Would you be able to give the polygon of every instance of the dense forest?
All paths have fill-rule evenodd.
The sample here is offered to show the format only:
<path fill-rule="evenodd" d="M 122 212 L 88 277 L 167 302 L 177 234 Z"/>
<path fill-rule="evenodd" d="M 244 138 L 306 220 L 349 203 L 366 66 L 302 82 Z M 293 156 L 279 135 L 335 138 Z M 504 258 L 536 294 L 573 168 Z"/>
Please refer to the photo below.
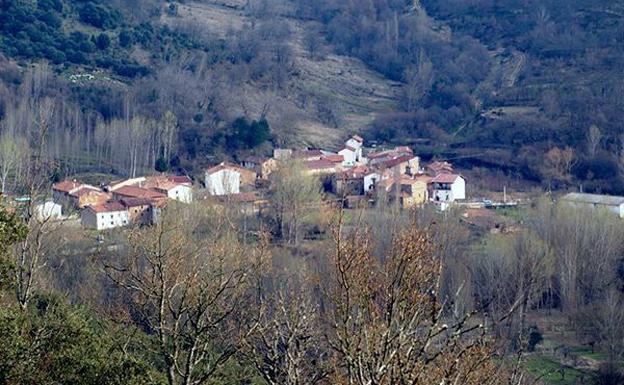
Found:
<path fill-rule="evenodd" d="M 5 132 L 13 132 L 19 112 L 33 107 L 33 99 L 48 98 L 54 102 L 54 123 L 50 133 L 65 174 L 75 171 L 97 171 L 125 175 L 152 168 L 158 159 L 161 168 L 176 168 L 191 171 L 197 166 L 226 157 L 268 152 L 273 145 L 326 145 L 351 132 L 361 132 L 381 142 L 409 142 L 422 156 L 452 159 L 462 166 L 491 169 L 550 188 L 566 188 L 582 183 L 587 191 L 621 192 L 624 149 L 618 114 L 622 109 L 621 51 L 624 29 L 622 5 L 608 1 L 522 2 L 460 1 L 298 1 L 294 0 L 218 1 L 183 3 L 148 0 L 106 2 L 54 0 L 31 1 L 3 1 L 0 10 L 0 49 L 4 56 L 0 65 L 0 112 Z M 166 112 L 174 115 L 175 128 L 165 152 L 161 143 Z M 242 119 L 265 127 L 257 138 L 250 138 Z M 148 155 L 133 156 L 135 146 L 148 149 Z"/>

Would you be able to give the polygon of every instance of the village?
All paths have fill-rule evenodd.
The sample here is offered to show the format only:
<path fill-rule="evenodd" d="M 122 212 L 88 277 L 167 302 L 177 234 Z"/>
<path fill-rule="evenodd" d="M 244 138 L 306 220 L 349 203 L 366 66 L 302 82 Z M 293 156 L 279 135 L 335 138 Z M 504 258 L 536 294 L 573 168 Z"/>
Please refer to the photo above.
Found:
<path fill-rule="evenodd" d="M 194 176 L 157 174 L 107 182 L 96 186 L 69 179 L 56 183 L 52 187 L 52 199 L 35 205 L 35 211 L 40 220 L 60 220 L 78 217 L 82 227 L 99 231 L 132 225 L 148 225 L 157 222 L 161 211 L 170 202 L 186 204 L 196 201 L 217 205 L 238 206 L 243 213 L 254 214 L 268 208 L 267 192 L 272 182 L 272 175 L 281 165 L 298 164 L 306 174 L 320 179 L 327 201 L 336 202 L 345 209 L 366 208 L 381 204 L 394 204 L 405 210 L 429 205 L 442 212 L 455 205 L 467 208 L 464 217 L 489 216 L 484 207 L 517 205 L 517 202 L 494 203 L 489 200 L 466 199 L 466 179 L 447 161 L 433 161 L 424 165 L 419 157 L 407 146 L 387 148 L 366 147 L 363 137 L 354 134 L 344 143 L 343 148 L 336 152 L 313 148 L 293 149 L 275 148 L 272 157 L 251 156 L 236 162 L 225 161 L 204 169 L 202 174 Z M 603 208 L 624 218 L 624 198 L 592 194 L 570 193 L 560 199 L 577 207 Z"/>
<path fill-rule="evenodd" d="M 466 182 L 463 176 L 454 172 L 452 164 L 444 161 L 435 161 L 423 166 L 420 158 L 407 146 L 380 149 L 366 146 L 363 138 L 355 134 L 344 143 L 343 148 L 336 152 L 319 149 L 274 149 L 272 157 L 249 156 L 236 163 L 225 161 L 207 168 L 193 179 L 186 175 L 149 175 L 102 183 L 98 186 L 87 184 L 75 179 L 67 179 L 53 185 L 51 200 L 37 204 L 35 210 L 40 219 L 59 220 L 79 216 L 81 225 L 86 229 L 103 230 L 132 225 L 147 225 L 156 222 L 162 209 L 171 202 L 190 203 L 194 201 L 203 201 L 216 204 L 241 205 L 246 212 L 258 212 L 267 205 L 265 196 L 272 179 L 272 173 L 281 165 L 296 163 L 303 167 L 304 173 L 321 179 L 326 194 L 347 208 L 368 207 L 384 202 L 397 204 L 404 210 L 429 204 L 443 210 L 456 203 L 466 200 Z"/>

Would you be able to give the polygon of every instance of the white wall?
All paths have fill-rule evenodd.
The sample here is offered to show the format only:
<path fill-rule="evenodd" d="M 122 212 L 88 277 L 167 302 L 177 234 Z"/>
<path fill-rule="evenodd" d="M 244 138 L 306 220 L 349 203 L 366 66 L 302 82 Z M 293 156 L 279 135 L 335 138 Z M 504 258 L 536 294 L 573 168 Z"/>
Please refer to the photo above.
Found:
<path fill-rule="evenodd" d="M 238 194 L 240 191 L 240 174 L 239 172 L 227 169 L 223 169 L 214 173 L 205 175 L 205 185 L 211 195 L 223 195 Z"/>
<path fill-rule="evenodd" d="M 344 158 L 342 165 L 346 167 L 352 166 L 355 164 L 356 160 L 356 153 L 350 150 L 345 148 L 338 152 L 338 154 L 343 156 Z"/>
<path fill-rule="evenodd" d="M 462 200 L 466 198 L 465 189 L 465 181 L 460 175 L 451 186 L 451 188 L 453 200 Z"/>
<path fill-rule="evenodd" d="M 174 188 L 167 191 L 167 196 L 171 199 L 177 200 L 184 203 L 191 203 L 193 199 L 192 188 L 189 186 L 183 185 L 179 185 Z"/>
<path fill-rule="evenodd" d="M 99 230 L 104 230 L 128 225 L 130 223 L 129 218 L 129 214 L 127 210 L 119 211 L 96 213 L 88 209 L 84 209 L 81 214 L 81 222 L 84 227 Z"/>
<path fill-rule="evenodd" d="M 462 177 L 458 177 L 455 182 L 450 185 L 450 189 L 434 189 L 433 194 L 433 200 L 441 202 L 453 202 L 457 200 L 461 200 L 465 199 L 465 181 Z"/>
<path fill-rule="evenodd" d="M 36 216 L 39 221 L 43 221 L 61 219 L 62 217 L 62 208 L 60 204 L 55 203 L 50 201 L 44 203 L 36 205 L 35 210 Z"/>
<path fill-rule="evenodd" d="M 366 193 L 373 190 L 370 188 L 375 184 L 380 182 L 382 177 L 378 174 L 376 173 L 372 173 L 365 176 L 364 177 L 364 192 Z"/>

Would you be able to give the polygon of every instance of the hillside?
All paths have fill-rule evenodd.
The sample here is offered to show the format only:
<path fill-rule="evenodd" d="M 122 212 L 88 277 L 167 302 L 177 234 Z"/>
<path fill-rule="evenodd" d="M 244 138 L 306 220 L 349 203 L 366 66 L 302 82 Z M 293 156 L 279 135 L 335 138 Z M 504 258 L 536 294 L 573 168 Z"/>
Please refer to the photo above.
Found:
<path fill-rule="evenodd" d="M 179 128 L 175 137 L 175 154 L 167 163 L 188 170 L 211 159 L 270 150 L 271 146 L 299 145 L 326 146 L 355 131 L 382 142 L 411 143 L 422 156 L 447 158 L 466 168 L 483 167 L 552 187 L 565 188 L 582 182 L 587 190 L 617 192 L 624 191 L 620 170 L 624 170 L 624 148 L 619 115 L 623 108 L 621 75 L 624 28 L 622 4 L 605 1 L 527 2 L 407 1 L 349 2 L 322 0 L 313 3 L 301 0 L 209 0 L 178 3 L 154 0 L 114 1 L 42 0 L 35 2 L 13 0 L 2 3 L 0 19 L 3 30 L 0 48 L 9 59 L 2 61 L 3 86 L 0 90 L 2 112 L 14 110 L 28 63 L 48 61 L 55 78 L 46 94 L 65 101 L 84 114 L 85 126 L 78 130 L 84 147 L 77 158 L 111 165 L 115 173 L 127 174 L 127 166 L 116 157 L 100 159 L 90 149 L 98 144 L 86 145 L 96 128 L 87 116 L 96 115 L 109 127 L 134 117 L 154 122 L 162 119 L 166 110 L 174 112 Z M 266 143 L 250 143 L 233 123 L 239 118 L 267 122 L 272 133 Z M 562 170 L 555 155 L 569 148 L 575 158 Z M 151 167 L 149 156 L 141 167 Z M 550 161 L 545 154 L 552 150 Z"/>

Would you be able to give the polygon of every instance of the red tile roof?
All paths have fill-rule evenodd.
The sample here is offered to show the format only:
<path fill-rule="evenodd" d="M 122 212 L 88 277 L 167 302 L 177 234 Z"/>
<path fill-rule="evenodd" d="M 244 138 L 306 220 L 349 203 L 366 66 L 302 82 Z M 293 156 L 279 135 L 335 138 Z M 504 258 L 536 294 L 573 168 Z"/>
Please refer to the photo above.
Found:
<path fill-rule="evenodd" d="M 357 179 L 362 178 L 372 172 L 372 170 L 365 166 L 357 166 L 343 172 L 338 175 L 338 177 L 346 179 Z"/>
<path fill-rule="evenodd" d="M 172 182 L 178 184 L 188 185 L 192 185 L 192 181 L 189 176 L 181 175 L 170 175 L 165 177 Z"/>
<path fill-rule="evenodd" d="M 451 174 L 443 173 L 434 177 L 432 180 L 433 183 L 454 183 L 460 176 L 456 174 Z"/>
<path fill-rule="evenodd" d="M 125 197 L 136 198 L 142 198 L 153 199 L 166 198 L 166 195 L 149 189 L 133 186 L 123 186 L 114 191 L 114 194 Z"/>
<path fill-rule="evenodd" d="M 122 203 L 118 202 L 108 202 L 103 204 L 87 206 L 89 207 L 86 208 L 96 213 L 126 211 L 126 209 Z"/>
<path fill-rule="evenodd" d="M 399 165 L 415 158 L 413 155 L 404 155 L 385 161 L 380 164 L 380 167 L 390 168 Z"/>
<path fill-rule="evenodd" d="M 75 197 L 79 197 L 77 198 L 90 194 L 98 194 L 107 195 L 99 189 L 93 186 L 85 185 L 81 186 L 76 190 L 71 191 L 68 195 Z"/>
<path fill-rule="evenodd" d="M 309 161 L 305 162 L 305 167 L 311 170 L 332 169 L 336 166 L 334 162 L 324 159 L 320 159 L 322 160 L 317 160 Z"/>
<path fill-rule="evenodd" d="M 120 199 L 120 201 L 123 206 L 128 207 L 147 206 L 151 205 L 156 202 L 154 201 L 156 200 L 145 198 L 124 198 Z"/>
<path fill-rule="evenodd" d="M 60 192 L 68 193 L 72 190 L 80 186 L 80 182 L 79 184 L 76 180 L 66 180 L 61 182 L 53 184 L 53 187 L 52 185 L 53 190 L 62 191 Z"/>
<path fill-rule="evenodd" d="M 326 159 L 332 162 L 336 163 L 340 163 L 344 161 L 344 157 L 343 155 L 335 154 L 329 154 L 331 155 L 326 155 L 321 159 Z"/>
<path fill-rule="evenodd" d="M 353 135 L 352 138 L 353 139 L 361 143 L 363 143 L 364 139 L 358 135 Z"/>
<path fill-rule="evenodd" d="M 446 172 L 447 173 L 452 173 L 453 168 L 452 164 L 449 163 L 445 161 L 435 161 L 427 165 L 427 167 L 436 173 Z"/>

